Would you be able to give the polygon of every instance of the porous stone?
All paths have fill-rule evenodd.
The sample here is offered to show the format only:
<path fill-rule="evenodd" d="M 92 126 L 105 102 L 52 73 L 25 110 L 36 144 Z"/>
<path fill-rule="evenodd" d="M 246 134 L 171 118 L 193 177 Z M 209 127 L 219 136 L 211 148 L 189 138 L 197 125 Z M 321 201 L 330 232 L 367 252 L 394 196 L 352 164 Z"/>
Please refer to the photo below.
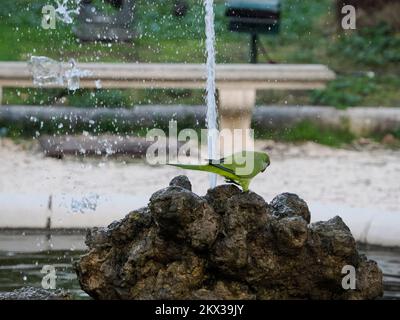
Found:
<path fill-rule="evenodd" d="M 277 196 L 272 200 L 271 205 L 272 211 L 275 216 L 279 218 L 298 216 L 302 217 L 307 223 L 310 223 L 311 215 L 307 203 L 298 196 L 294 194 L 290 193 L 285 193 Z"/>
<path fill-rule="evenodd" d="M 55 290 L 51 291 L 40 288 L 30 287 L 24 287 L 10 292 L 6 292 L 0 293 L 0 300 L 70 300 L 71 296 L 67 293 L 61 290 Z"/>
<path fill-rule="evenodd" d="M 187 190 L 192 191 L 192 186 L 190 181 L 187 176 L 181 175 L 172 179 L 169 185 L 170 186 L 176 186 L 181 187 Z"/>
<path fill-rule="evenodd" d="M 377 264 L 358 253 L 355 241 L 349 229 L 340 217 L 309 225 L 310 213 L 304 200 L 293 194 L 279 195 L 269 204 L 260 196 L 252 192 L 243 193 L 237 186 L 225 185 L 209 190 L 205 196 L 201 197 L 191 192 L 187 178 L 178 177 L 171 181 L 170 186 L 153 194 L 147 207 L 132 212 L 123 219 L 105 228 L 95 228 L 88 233 L 87 240 L 89 250 L 75 266 L 82 289 L 95 299 L 375 299 L 383 294 L 382 273 Z M 356 271 L 356 290 L 342 288 L 343 267 L 351 265 Z"/>

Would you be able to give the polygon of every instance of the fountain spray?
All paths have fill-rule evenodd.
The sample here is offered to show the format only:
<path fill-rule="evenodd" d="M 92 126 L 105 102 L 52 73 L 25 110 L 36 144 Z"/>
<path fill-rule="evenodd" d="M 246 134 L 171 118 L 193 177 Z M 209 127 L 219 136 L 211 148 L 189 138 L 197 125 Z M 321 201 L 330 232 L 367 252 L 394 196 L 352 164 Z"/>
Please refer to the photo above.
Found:
<path fill-rule="evenodd" d="M 208 130 L 208 134 L 207 138 L 208 144 L 208 159 L 217 159 L 217 147 L 218 131 L 217 108 L 215 95 L 216 91 L 215 70 L 216 70 L 215 53 L 215 39 L 214 16 L 214 0 L 205 0 L 205 12 L 206 38 L 207 68 L 207 86 L 206 90 L 207 94 L 206 100 L 207 104 L 207 112 L 206 123 Z M 214 188 L 217 183 L 217 174 L 210 174 L 210 188 Z"/>

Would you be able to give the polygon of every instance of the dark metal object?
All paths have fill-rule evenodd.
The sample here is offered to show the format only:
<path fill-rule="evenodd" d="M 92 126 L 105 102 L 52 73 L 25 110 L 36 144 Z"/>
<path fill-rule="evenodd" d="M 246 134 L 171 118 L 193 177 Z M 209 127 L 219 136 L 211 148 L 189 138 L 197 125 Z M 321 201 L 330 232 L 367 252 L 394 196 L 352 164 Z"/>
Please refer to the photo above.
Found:
<path fill-rule="evenodd" d="M 257 63 L 259 34 L 275 35 L 279 32 L 280 22 L 281 5 L 280 0 L 232 0 L 227 3 L 226 15 L 229 19 L 229 30 L 235 32 L 251 33 L 250 63 Z"/>
<path fill-rule="evenodd" d="M 83 41 L 115 41 L 124 42 L 129 41 L 135 38 L 136 34 L 133 29 L 135 1 L 133 0 L 107 0 L 115 9 L 115 13 L 107 15 L 101 12 L 92 4 L 93 0 L 84 0 L 81 4 L 81 10 L 78 19 L 78 23 L 74 28 L 74 32 L 79 39 Z"/>
<path fill-rule="evenodd" d="M 253 33 L 251 36 L 251 42 L 250 57 L 250 61 L 252 64 L 256 64 L 258 61 L 258 49 L 257 45 L 259 40 L 258 38 L 258 34 L 257 33 Z"/>
<path fill-rule="evenodd" d="M 172 12 L 174 16 L 178 17 L 182 17 L 186 16 L 187 12 L 188 12 L 189 8 L 188 2 L 185 0 L 176 0 L 174 3 Z"/>

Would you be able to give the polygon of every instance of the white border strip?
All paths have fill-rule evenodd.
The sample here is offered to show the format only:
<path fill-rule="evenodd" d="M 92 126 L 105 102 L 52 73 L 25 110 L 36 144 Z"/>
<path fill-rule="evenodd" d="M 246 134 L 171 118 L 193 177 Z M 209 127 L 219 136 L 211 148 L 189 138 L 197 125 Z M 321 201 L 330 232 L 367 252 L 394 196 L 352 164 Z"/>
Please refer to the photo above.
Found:
<path fill-rule="evenodd" d="M 19 229 L 38 228 L 46 228 L 50 217 L 50 228 L 55 229 L 75 229 L 105 226 L 116 220 L 122 219 L 128 213 L 134 209 L 146 206 L 148 202 L 148 196 L 137 196 L 119 194 L 109 195 L 54 195 L 51 199 L 51 209 L 49 209 L 49 196 L 40 195 L 0 194 L 0 228 L 14 228 Z M 355 208 L 331 204 L 326 204 L 309 202 L 312 218 L 312 222 L 331 219 L 338 214 L 349 227 L 357 241 L 375 245 L 390 246 L 400 246 L 400 212 L 385 212 L 379 209 Z"/>

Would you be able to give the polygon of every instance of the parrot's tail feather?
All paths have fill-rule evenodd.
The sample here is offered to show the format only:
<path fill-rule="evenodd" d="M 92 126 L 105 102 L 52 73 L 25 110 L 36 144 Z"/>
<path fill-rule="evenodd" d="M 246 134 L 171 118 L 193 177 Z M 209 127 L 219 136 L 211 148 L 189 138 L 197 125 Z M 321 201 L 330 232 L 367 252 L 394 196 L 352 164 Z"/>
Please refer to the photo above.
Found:
<path fill-rule="evenodd" d="M 183 169 L 194 170 L 203 171 L 207 171 L 207 169 L 208 165 L 189 165 L 177 164 L 169 164 L 167 165 L 178 167 Z"/>

